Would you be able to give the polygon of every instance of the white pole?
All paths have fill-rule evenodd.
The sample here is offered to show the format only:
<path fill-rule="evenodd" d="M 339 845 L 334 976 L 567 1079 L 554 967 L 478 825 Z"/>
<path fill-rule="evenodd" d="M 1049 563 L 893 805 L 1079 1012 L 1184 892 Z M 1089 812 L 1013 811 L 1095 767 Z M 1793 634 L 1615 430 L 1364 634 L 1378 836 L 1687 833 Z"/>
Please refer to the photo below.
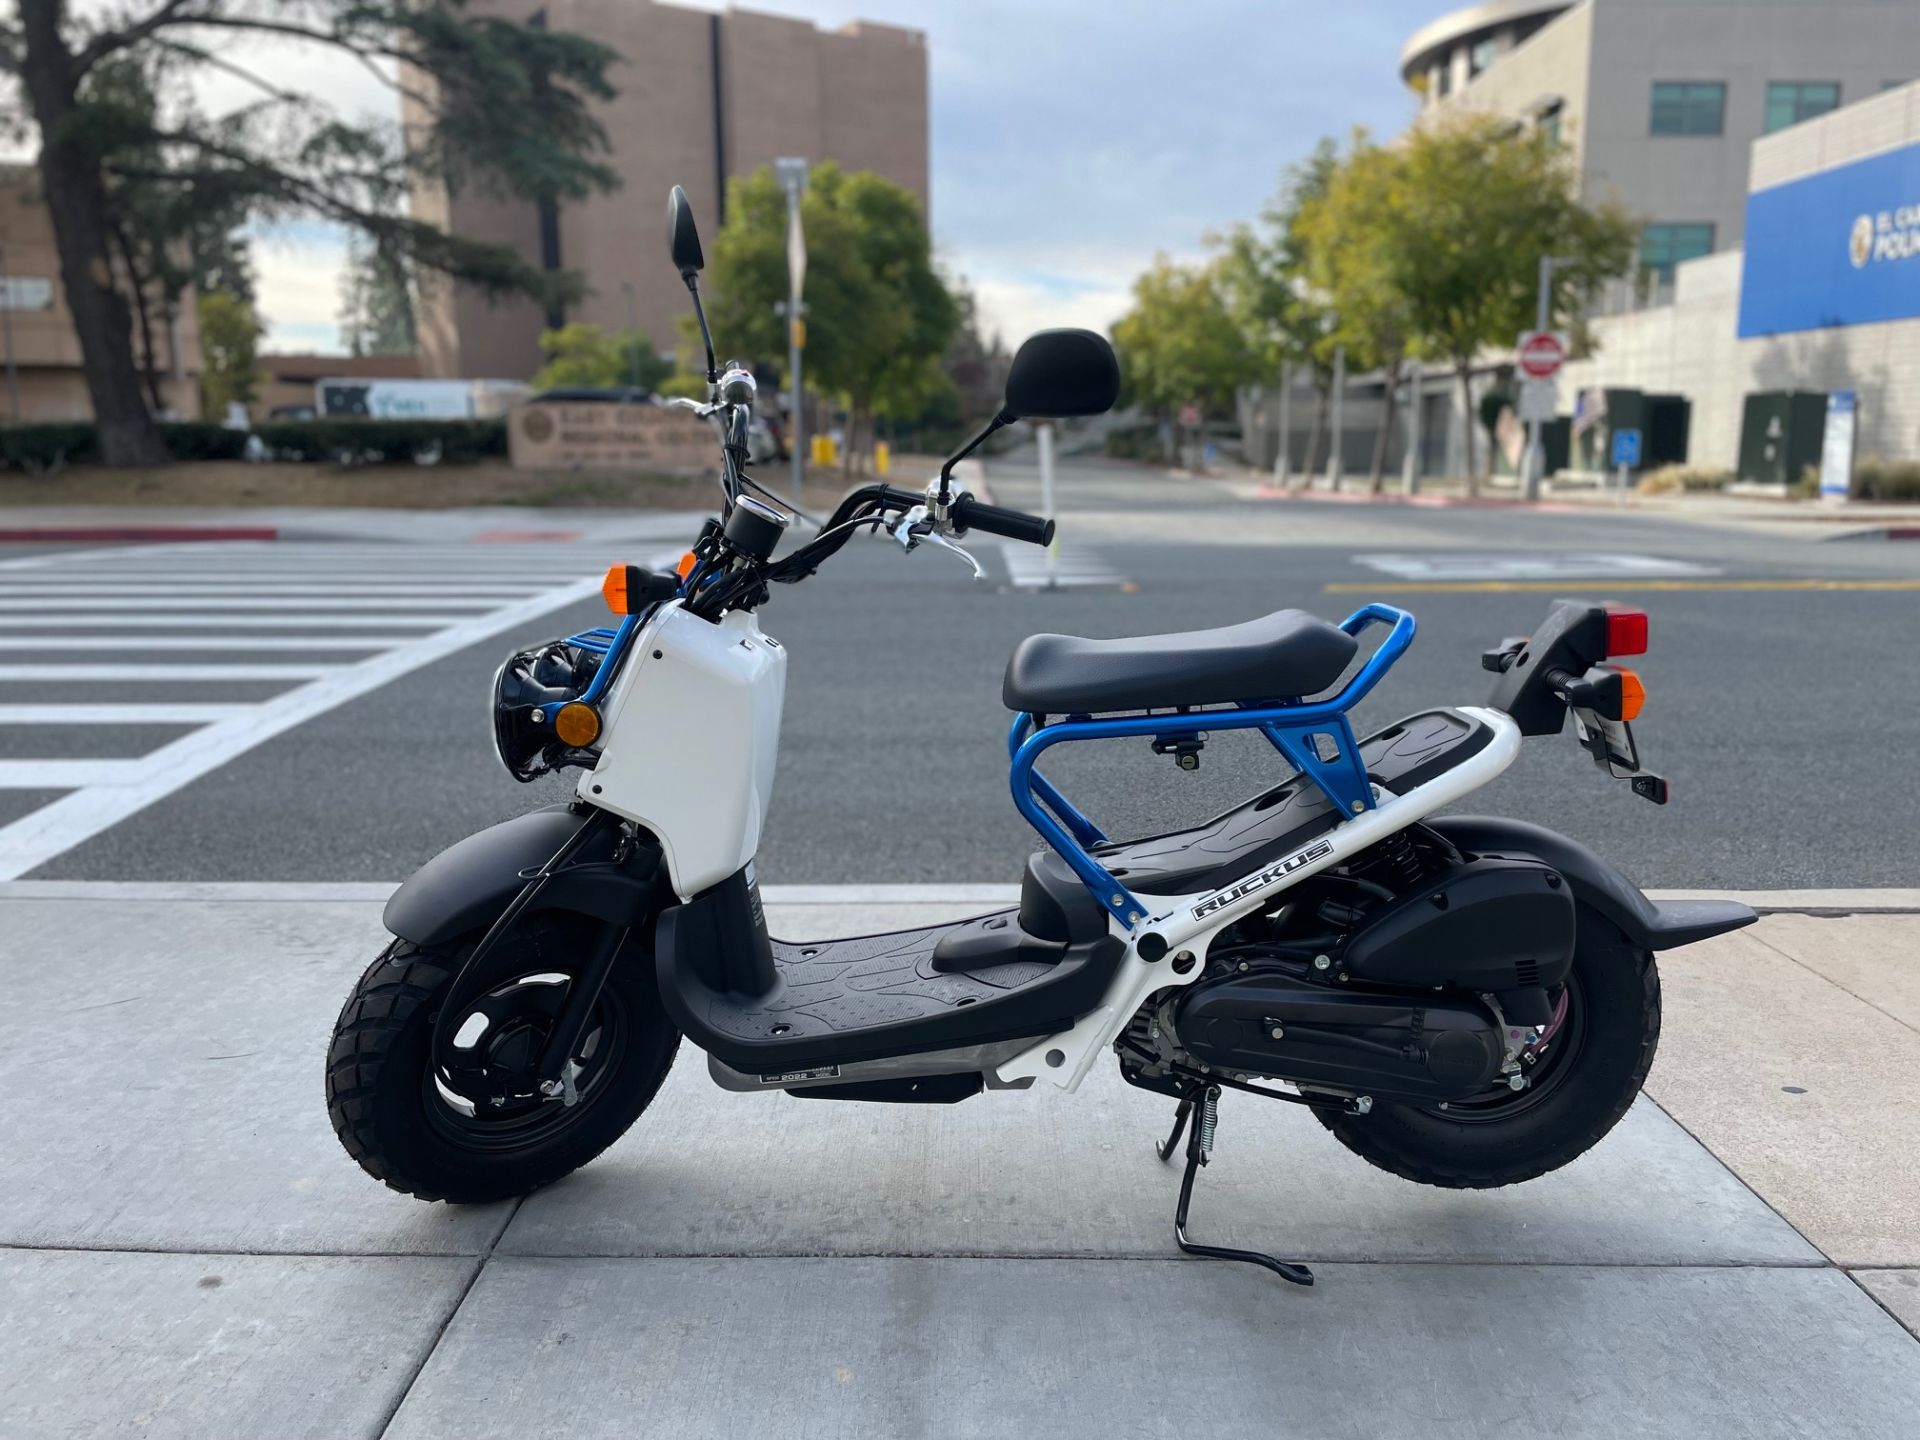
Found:
<path fill-rule="evenodd" d="M 1344 394 L 1346 386 L 1346 370 L 1344 346 L 1338 346 L 1335 352 L 1330 421 L 1330 440 L 1327 476 L 1330 488 L 1335 491 L 1340 490 L 1343 474 Z"/>
<path fill-rule="evenodd" d="M 1403 490 L 1410 495 L 1418 492 L 1422 476 L 1423 414 L 1422 372 L 1420 362 L 1411 362 L 1408 384 L 1408 432 L 1407 452 L 1403 465 Z"/>
<path fill-rule="evenodd" d="M 1043 422 L 1036 426 L 1041 483 L 1042 516 L 1050 520 L 1055 519 L 1055 490 L 1054 437 L 1052 424 Z M 1057 538 L 1046 547 L 1047 567 L 1047 589 L 1057 588 Z"/>
<path fill-rule="evenodd" d="M 786 318 L 789 338 L 789 370 L 788 375 L 790 394 L 789 420 L 790 478 L 793 500 L 796 507 L 803 503 L 805 470 L 801 332 L 802 318 L 800 294 L 793 281 L 795 272 L 790 264 L 790 291 Z M 791 234 L 797 222 L 795 214 L 800 203 L 799 185 L 788 184 L 787 195 Z"/>
<path fill-rule="evenodd" d="M 1278 443 L 1273 464 L 1274 488 L 1286 488 L 1289 479 L 1290 463 L 1289 451 L 1291 426 L 1291 398 L 1293 379 L 1293 364 L 1285 361 L 1281 368 L 1278 414 Z"/>

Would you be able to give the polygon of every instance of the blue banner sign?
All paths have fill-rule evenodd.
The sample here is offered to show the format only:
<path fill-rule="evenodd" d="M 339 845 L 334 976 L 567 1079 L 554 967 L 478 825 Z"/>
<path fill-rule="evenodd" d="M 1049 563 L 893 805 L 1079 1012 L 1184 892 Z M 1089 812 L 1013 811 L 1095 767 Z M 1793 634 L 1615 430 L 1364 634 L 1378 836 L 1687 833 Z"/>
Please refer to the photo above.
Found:
<path fill-rule="evenodd" d="M 1920 143 L 1749 195 L 1739 333 L 1744 338 L 1920 317 Z"/>

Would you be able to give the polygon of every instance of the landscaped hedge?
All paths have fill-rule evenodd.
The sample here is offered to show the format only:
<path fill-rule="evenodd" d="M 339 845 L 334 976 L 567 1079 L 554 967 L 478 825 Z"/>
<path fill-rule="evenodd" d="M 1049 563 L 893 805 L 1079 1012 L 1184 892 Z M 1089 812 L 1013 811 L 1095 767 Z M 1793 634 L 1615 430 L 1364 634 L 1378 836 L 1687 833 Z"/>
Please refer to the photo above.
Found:
<path fill-rule="evenodd" d="M 1920 461 L 1896 461 L 1870 456 L 1857 462 L 1853 484 L 1853 498 L 1877 501 L 1920 501 Z"/>
<path fill-rule="evenodd" d="M 327 418 L 264 423 L 253 430 L 274 460 L 361 464 L 381 461 L 461 464 L 507 454 L 507 434 L 504 420 L 393 420 Z M 98 459 L 97 440 L 93 424 L 82 422 L 0 426 L 0 469 L 19 469 L 38 475 Z M 170 457 L 179 461 L 239 460 L 246 457 L 249 433 L 208 422 L 168 422 L 159 428 Z"/>

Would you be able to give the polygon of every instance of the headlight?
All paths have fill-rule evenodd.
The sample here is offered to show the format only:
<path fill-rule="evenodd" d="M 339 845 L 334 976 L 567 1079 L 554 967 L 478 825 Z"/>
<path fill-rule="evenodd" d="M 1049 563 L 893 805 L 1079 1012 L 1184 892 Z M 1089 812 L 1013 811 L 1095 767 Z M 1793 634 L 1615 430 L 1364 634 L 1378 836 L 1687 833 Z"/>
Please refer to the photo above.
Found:
<path fill-rule="evenodd" d="M 556 733 L 556 713 L 586 689 L 603 658 L 598 654 L 556 641 L 508 656 L 496 673 L 493 684 L 492 709 L 494 747 L 502 764 L 516 780 L 527 783 L 563 763 L 577 751 Z"/>

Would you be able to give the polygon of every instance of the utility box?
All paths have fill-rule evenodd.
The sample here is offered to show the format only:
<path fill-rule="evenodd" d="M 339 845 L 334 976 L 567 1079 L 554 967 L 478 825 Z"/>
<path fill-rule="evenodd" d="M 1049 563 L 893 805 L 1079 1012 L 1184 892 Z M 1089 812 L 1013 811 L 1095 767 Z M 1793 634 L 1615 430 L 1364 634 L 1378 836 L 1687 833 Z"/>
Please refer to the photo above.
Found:
<path fill-rule="evenodd" d="M 1690 442 L 1691 402 L 1685 396 L 1672 394 L 1644 396 L 1643 432 L 1645 436 L 1644 467 L 1651 469 L 1669 465 L 1682 465 L 1687 462 Z"/>
<path fill-rule="evenodd" d="M 1643 437 L 1640 463 L 1635 469 L 1650 469 L 1685 462 L 1689 440 L 1691 403 L 1680 395 L 1648 395 L 1638 389 L 1604 389 L 1604 418 L 1580 432 L 1572 459 L 1573 467 L 1588 472 L 1612 473 L 1612 435 L 1619 431 L 1639 431 Z"/>
<path fill-rule="evenodd" d="M 1824 438 L 1828 397 L 1825 392 L 1778 391 L 1749 394 L 1744 403 L 1737 478 L 1748 483 L 1792 486 L 1809 467 L 1819 469 Z"/>

